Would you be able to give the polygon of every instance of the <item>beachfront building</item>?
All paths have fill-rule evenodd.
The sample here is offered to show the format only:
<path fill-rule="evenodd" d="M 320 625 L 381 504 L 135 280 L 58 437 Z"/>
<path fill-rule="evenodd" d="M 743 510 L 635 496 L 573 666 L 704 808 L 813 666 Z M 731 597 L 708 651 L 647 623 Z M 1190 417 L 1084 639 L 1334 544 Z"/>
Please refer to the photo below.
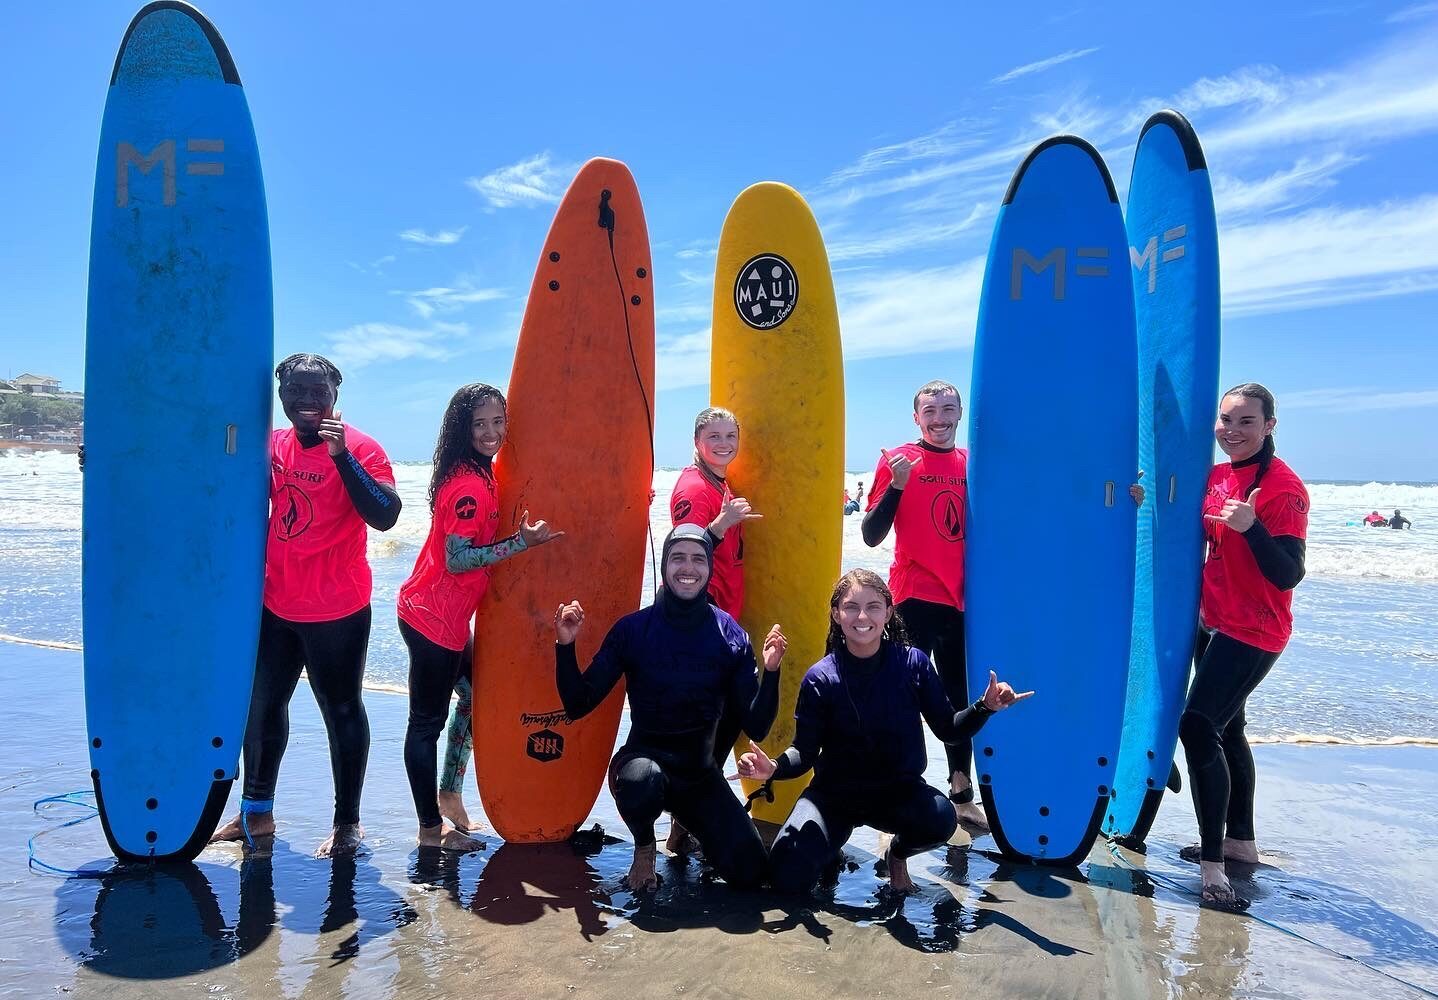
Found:
<path fill-rule="evenodd" d="M 58 396 L 61 392 L 61 381 L 51 376 L 25 373 L 9 381 L 23 393 L 44 396 Z"/>
<path fill-rule="evenodd" d="M 21 394 L 21 390 L 11 381 L 0 379 L 0 396 L 17 395 Z"/>

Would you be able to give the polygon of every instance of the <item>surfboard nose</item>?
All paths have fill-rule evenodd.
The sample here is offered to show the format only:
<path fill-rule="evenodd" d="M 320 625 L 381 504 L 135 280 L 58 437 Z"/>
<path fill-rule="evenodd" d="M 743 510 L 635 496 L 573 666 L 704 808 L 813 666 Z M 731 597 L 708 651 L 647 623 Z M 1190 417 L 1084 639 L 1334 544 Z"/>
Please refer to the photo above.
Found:
<path fill-rule="evenodd" d="M 133 18 L 122 41 L 112 74 L 111 85 L 206 79 L 240 85 L 240 79 L 229 51 L 215 27 L 195 8 L 178 0 L 157 0 L 143 7 Z"/>

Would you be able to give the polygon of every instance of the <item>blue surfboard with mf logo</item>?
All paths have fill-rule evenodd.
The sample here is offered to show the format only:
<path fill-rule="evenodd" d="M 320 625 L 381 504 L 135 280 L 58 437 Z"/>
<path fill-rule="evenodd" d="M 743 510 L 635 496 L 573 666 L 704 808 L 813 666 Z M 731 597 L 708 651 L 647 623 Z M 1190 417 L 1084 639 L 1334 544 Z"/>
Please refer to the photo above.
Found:
<path fill-rule="evenodd" d="M 1123 737 L 1113 800 L 1105 824 L 1105 833 L 1137 848 L 1145 840 L 1169 780 L 1187 689 L 1196 633 L 1204 541 L 1201 508 L 1213 454 L 1213 426 L 1217 404 L 1220 333 L 1219 263 L 1214 203 L 1204 154 L 1192 126 L 1180 113 L 1166 110 L 1152 116 L 1141 131 L 1129 188 L 1126 221 L 1133 274 L 1139 349 L 1140 461 L 1147 474 L 1147 496 L 1140 514 L 1132 648 Z"/>
<path fill-rule="evenodd" d="M 1131 628 L 1136 513 L 1128 491 L 1137 470 L 1136 343 L 1132 284 L 1122 215 L 1111 178 L 1097 151 L 1080 137 L 1058 135 L 1036 146 L 1015 173 L 995 224 L 980 302 L 971 398 L 966 569 L 967 664 L 972 698 L 982 696 L 990 671 L 1035 696 L 992 718 L 974 740 L 974 763 L 987 816 L 1000 849 L 1010 858 L 1073 865 L 1088 853 L 1109 805 L 1120 740 Z"/>
<path fill-rule="evenodd" d="M 215 827 L 236 772 L 252 688 L 261 604 L 267 511 L 273 318 L 267 217 L 254 130 L 236 66 L 214 26 L 187 4 L 160 1 L 142 8 L 126 31 L 112 72 L 102 125 L 92 221 L 86 355 L 86 464 L 84 476 L 83 602 L 86 711 L 94 788 L 108 845 L 120 859 L 188 860 L 198 853 Z"/>

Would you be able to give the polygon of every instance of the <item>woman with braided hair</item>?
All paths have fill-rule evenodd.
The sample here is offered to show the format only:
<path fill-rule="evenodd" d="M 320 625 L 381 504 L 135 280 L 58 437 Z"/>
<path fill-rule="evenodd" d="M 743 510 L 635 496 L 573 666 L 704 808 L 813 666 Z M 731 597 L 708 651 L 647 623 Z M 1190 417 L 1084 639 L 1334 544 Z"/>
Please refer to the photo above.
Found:
<path fill-rule="evenodd" d="M 1181 852 L 1186 859 L 1201 862 L 1204 905 L 1222 909 L 1243 909 L 1247 904 L 1236 897 L 1225 871 L 1224 860 L 1258 863 L 1253 816 L 1255 781 L 1253 757 L 1244 733 L 1246 699 L 1269 672 L 1286 645 L 1292 630 L 1291 591 L 1303 578 L 1309 499 L 1303 482 L 1275 453 L 1276 404 L 1270 391 L 1257 383 L 1244 383 L 1223 394 L 1215 429 L 1216 442 L 1230 460 L 1212 468 L 1202 509 L 1209 549 L 1203 570 L 1195 673 L 1180 727 L 1202 842 Z"/>
<path fill-rule="evenodd" d="M 792 779 L 813 768 L 816 773 L 775 838 L 770 855 L 770 883 L 779 891 L 801 893 L 810 890 L 860 824 L 894 835 L 885 852 L 891 886 L 898 893 L 913 890 L 906 859 L 948 841 L 958 826 L 958 817 L 946 794 L 923 781 L 927 758 L 922 721 L 947 745 L 971 739 L 991 715 L 1031 696 L 1034 692 L 1016 693 L 992 672 L 983 698 L 955 712 L 933 663 L 923 651 L 910 646 L 889 588 L 878 574 L 860 568 L 841 576 L 832 593 L 827 655 L 806 673 L 798 697 L 794 743 L 776 759 L 770 759 L 755 741 L 739 761 L 739 775 L 761 781 Z"/>
<path fill-rule="evenodd" d="M 255 680 L 243 750 L 244 788 L 240 815 L 218 829 L 212 840 L 246 840 L 274 833 L 273 803 L 277 776 L 289 735 L 288 706 L 303 668 L 327 727 L 335 792 L 333 829 L 316 853 L 323 857 L 355 852 L 363 837 L 358 810 L 371 737 L 362 698 L 362 681 L 371 621 L 372 576 L 366 557 L 367 528 L 388 531 L 397 521 L 401 507 L 388 457 L 376 441 L 343 421 L 336 406 L 342 375 L 331 361 L 316 354 L 294 354 L 276 367 L 280 403 L 292 427 L 272 432 L 271 512 L 266 554 L 262 617 Z"/>
<path fill-rule="evenodd" d="M 467 711 L 470 691 L 464 675 L 471 666 L 473 644 L 469 624 L 489 584 L 490 566 L 564 535 L 541 520 L 530 524 L 526 509 L 517 533 L 496 540 L 499 521 L 498 490 L 491 462 L 508 435 L 506 399 L 495 387 L 478 382 L 457 389 L 447 406 L 435 449 L 429 496 L 432 524 L 411 576 L 400 587 L 396 603 L 400 632 L 409 652 L 409 714 L 404 751 L 405 765 L 419 822 L 418 845 L 460 851 L 478 850 L 482 845 L 464 829 L 444 826 L 436 789 L 436 749 L 453 691 L 459 690 Z M 450 727 L 451 739 L 458 737 L 458 746 L 447 749 L 446 758 L 461 773 L 469 742 L 467 725 Z"/>

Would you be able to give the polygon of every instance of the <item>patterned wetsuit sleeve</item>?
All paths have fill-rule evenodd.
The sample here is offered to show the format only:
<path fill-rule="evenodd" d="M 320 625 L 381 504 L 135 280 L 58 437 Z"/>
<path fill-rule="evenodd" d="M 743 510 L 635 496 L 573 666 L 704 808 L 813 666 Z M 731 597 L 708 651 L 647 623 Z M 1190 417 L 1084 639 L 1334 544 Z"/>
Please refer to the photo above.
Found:
<path fill-rule="evenodd" d="M 473 538 L 452 534 L 446 536 L 445 544 L 446 554 L 446 569 L 453 574 L 489 567 L 528 548 L 522 537 L 517 534 L 483 545 L 475 545 Z"/>
<path fill-rule="evenodd" d="M 911 667 L 916 670 L 920 710 L 929 727 L 940 740 L 946 743 L 959 743 L 972 737 L 980 730 L 993 713 L 986 709 L 980 701 L 955 711 L 945 692 L 943 684 L 930 660 L 921 654 L 922 666 L 911 662 Z"/>
<path fill-rule="evenodd" d="M 390 529 L 397 521 L 401 508 L 401 501 L 393 486 L 378 480 L 368 471 L 353 451 L 348 449 L 338 456 L 331 456 L 353 505 L 361 517 L 369 526 L 382 531 Z"/>
<path fill-rule="evenodd" d="M 1252 526 L 1242 533 L 1264 578 L 1280 590 L 1292 590 L 1305 577 L 1306 544 L 1303 539 L 1289 535 L 1273 536 L 1261 521 L 1255 520 Z"/>
<path fill-rule="evenodd" d="M 810 677 L 806 677 L 801 685 L 795 717 L 796 724 L 794 740 L 791 746 L 776 759 L 776 770 L 773 776 L 774 780 L 786 780 L 802 775 L 812 768 L 819 755 L 822 743 L 823 696 L 818 686 Z"/>
<path fill-rule="evenodd" d="M 625 626 L 621 620 L 606 636 L 594 658 L 587 669 L 580 672 L 574 643 L 564 644 L 556 643 L 556 685 L 565 711 L 572 721 L 580 719 L 598 706 L 611 691 L 625 672 L 627 661 Z"/>

